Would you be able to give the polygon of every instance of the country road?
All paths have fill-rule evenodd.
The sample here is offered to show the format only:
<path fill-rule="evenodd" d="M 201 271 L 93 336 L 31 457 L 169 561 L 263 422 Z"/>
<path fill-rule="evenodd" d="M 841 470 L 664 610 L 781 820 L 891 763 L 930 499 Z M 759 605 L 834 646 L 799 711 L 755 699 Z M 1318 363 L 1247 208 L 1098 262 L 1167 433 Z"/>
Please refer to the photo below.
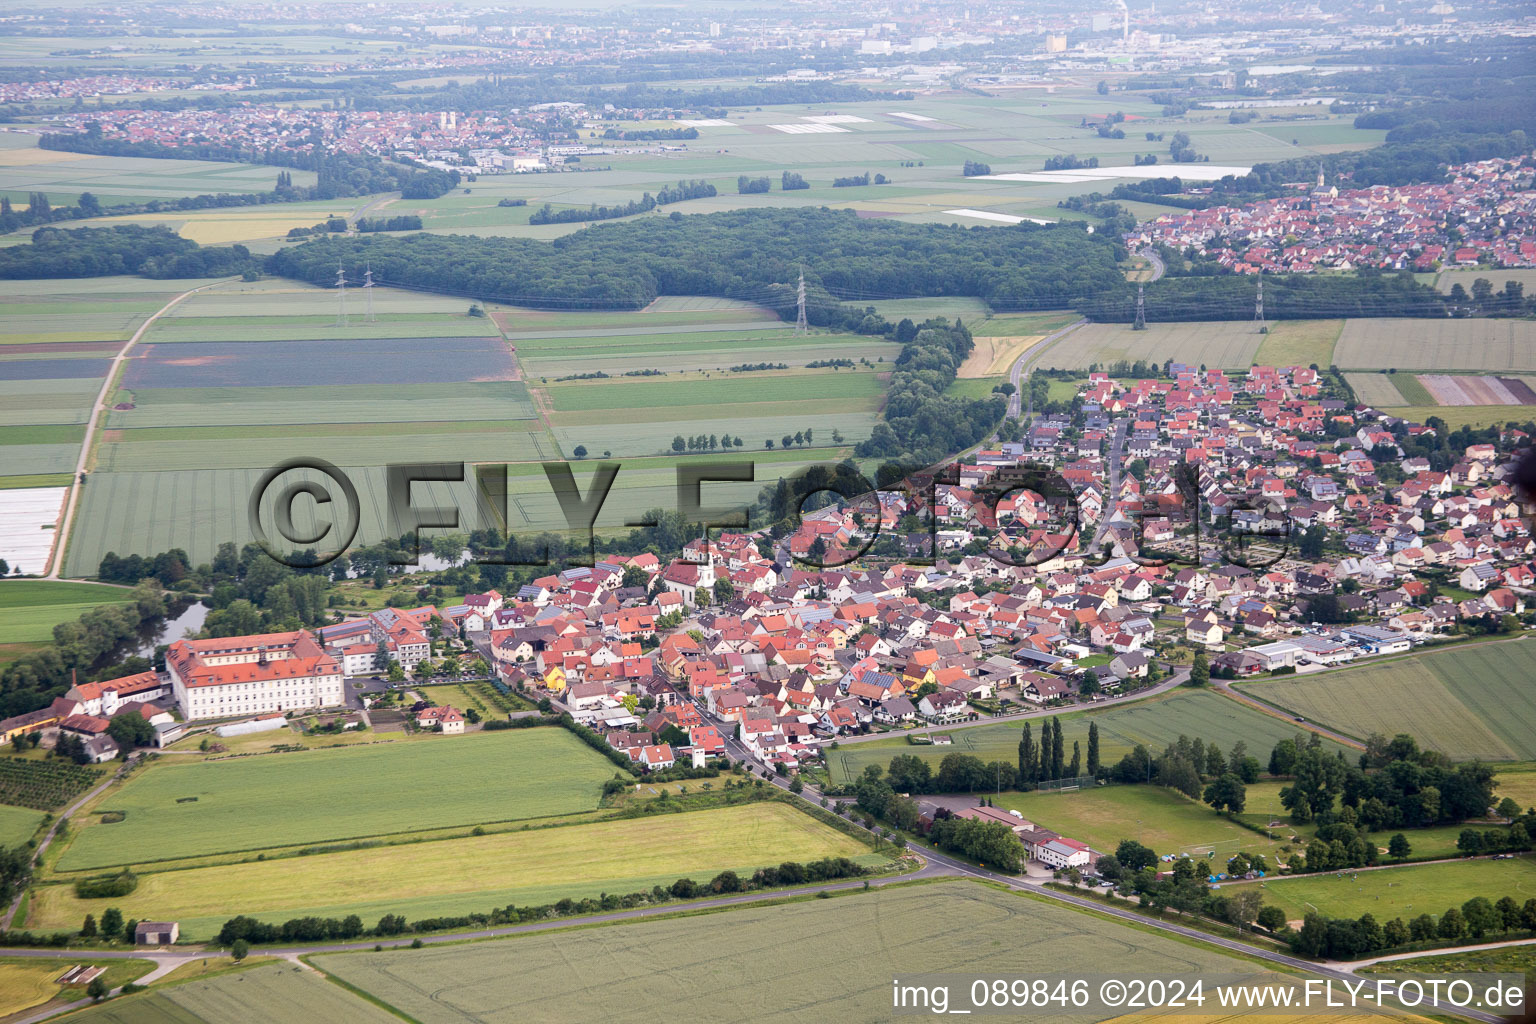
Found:
<path fill-rule="evenodd" d="M 1054 346 L 1076 329 L 1089 322 L 1085 319 L 1079 319 L 1055 332 L 1030 348 L 1017 359 L 1010 370 L 1010 380 L 1015 390 L 1009 398 L 1007 416 L 1015 419 L 1020 418 L 1024 388 L 1031 370 L 1048 349 Z M 1033 404 L 1031 399 L 1025 411 L 1025 415 L 1033 415 Z"/>
<path fill-rule="evenodd" d="M 226 278 L 185 291 L 175 296 L 143 322 L 113 359 L 87 420 L 79 455 L 48 563 L 48 572 L 41 578 L 55 580 L 60 578 L 74 517 L 82 487 L 82 476 L 86 472 L 98 426 L 110 396 L 117 385 L 123 362 L 135 345 L 156 321 L 189 296 L 206 289 L 227 283 L 234 278 Z"/>

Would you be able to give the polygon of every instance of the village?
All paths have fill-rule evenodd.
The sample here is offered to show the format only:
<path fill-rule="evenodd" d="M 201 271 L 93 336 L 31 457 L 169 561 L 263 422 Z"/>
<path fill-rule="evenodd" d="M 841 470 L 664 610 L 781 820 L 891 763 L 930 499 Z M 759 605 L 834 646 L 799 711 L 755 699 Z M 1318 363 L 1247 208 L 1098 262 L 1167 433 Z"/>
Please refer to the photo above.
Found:
<path fill-rule="evenodd" d="M 1478 161 L 1451 167 L 1445 183 L 1340 189 L 1327 183 L 1320 169 L 1316 185 L 1295 195 L 1237 206 L 1218 205 L 1179 214 L 1164 214 L 1139 225 L 1129 240 L 1133 246 L 1159 245 L 1207 258 L 1236 273 L 1306 273 L 1367 268 L 1423 272 L 1457 266 L 1531 267 L 1536 264 L 1536 193 L 1531 192 L 1531 160 L 1525 159 Z"/>
<path fill-rule="evenodd" d="M 511 594 L 477 593 L 450 607 L 386 608 L 311 631 L 178 641 L 166 652 L 165 671 L 76 685 L 48 708 L 0 723 L 0 741 L 33 731 L 81 743 L 79 759 L 102 762 L 120 754 L 108 731 L 114 716 L 139 711 L 154 733 L 145 745 L 164 746 L 207 723 L 221 736 L 285 727 L 290 717 L 335 713 L 342 729 L 367 724 L 369 711 L 448 669 L 566 714 L 647 772 L 728 759 L 790 777 L 821 767 L 827 747 L 885 733 L 943 745 L 966 724 L 1149 696 L 1189 682 L 1193 670 L 1220 680 L 1321 670 L 1411 649 L 1462 629 L 1513 633 L 1528 627 L 1536 549 L 1502 474 L 1529 437 L 1514 428 L 1450 453 L 1405 457 L 1405 449 L 1433 442 L 1435 430 L 1331 397 L 1313 368 L 1256 366 L 1243 376 L 1170 364 L 1167 377 L 1124 381 L 1096 372 L 1083 382 L 1074 415 L 1038 417 L 1020 440 L 983 448 L 941 472 L 927 488 L 877 491 L 879 530 L 857 500 L 808 513 L 794 533 L 724 532 L 689 542 L 675 558 L 622 554 L 534 579 Z M 1095 850 L 967 798 L 963 814 L 1006 817 L 1032 858 L 1053 870 L 1092 865 Z M 417 701 L 404 709 L 414 728 L 451 735 L 486 727 L 470 710 Z M 1075 497 L 1077 523 L 1062 517 L 1063 503 L 1040 474 L 1050 474 Z M 897 558 L 868 556 L 893 540 Z"/>

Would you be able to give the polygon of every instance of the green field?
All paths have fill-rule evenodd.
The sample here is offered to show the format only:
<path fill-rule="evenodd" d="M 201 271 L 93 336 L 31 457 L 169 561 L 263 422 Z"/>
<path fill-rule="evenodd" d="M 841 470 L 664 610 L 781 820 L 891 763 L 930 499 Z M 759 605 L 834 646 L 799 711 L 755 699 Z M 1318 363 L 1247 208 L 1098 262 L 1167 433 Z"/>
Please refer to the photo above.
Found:
<path fill-rule="evenodd" d="M 22 844 L 32 837 L 43 820 L 43 813 L 32 809 L 4 805 L 0 805 L 0 848 L 7 848 Z"/>
<path fill-rule="evenodd" d="M 1212 321 L 1181 323 L 1149 323 L 1145 331 L 1133 331 L 1129 324 L 1088 324 L 1074 331 L 1071 342 L 1054 347 L 1039 363 L 1044 368 L 1085 370 L 1096 362 L 1102 368 L 1119 360 L 1156 362 L 1159 366 L 1166 360 L 1226 369 L 1245 369 L 1254 364 L 1261 345 L 1269 338 L 1259 334 L 1250 321 Z"/>
<path fill-rule="evenodd" d="M 1211 692 L 1176 690 L 1169 694 L 1097 712 L 1077 712 L 1061 717 L 1068 758 L 1073 740 L 1081 742 L 1085 752 L 1089 716 L 1099 724 L 1102 763 L 1111 766 L 1140 742 L 1157 752 L 1182 735 L 1217 743 L 1225 751 L 1241 739 L 1255 756 L 1268 751 L 1278 740 L 1292 737 L 1297 731 L 1291 724 Z M 909 745 L 901 735 L 871 742 L 845 743 L 827 755 L 829 769 L 835 782 L 844 783 L 858 776 L 869 763 L 884 766 L 897 753 L 914 754 L 937 765 L 946 754 L 955 752 L 975 755 L 985 761 L 1016 762 L 1023 721 L 1013 720 L 999 723 L 956 728 L 947 733 L 954 739 L 951 746 Z M 1040 736 L 1041 720 L 1030 723 L 1036 740 Z"/>
<path fill-rule="evenodd" d="M 1377 369 L 1393 367 L 1403 370 L 1423 371 L 1488 370 L 1495 371 L 1536 369 L 1536 322 L 1510 319 L 1400 319 L 1381 318 L 1348 320 L 1335 347 L 1333 362 L 1344 369 Z"/>
<path fill-rule="evenodd" d="M 82 1024 L 212 1024 L 237 1020 L 260 1024 L 302 1024 L 318 1020 L 364 1024 L 398 1024 L 399 1018 L 365 999 L 350 993 L 307 968 L 285 961 L 163 987 L 87 1007 L 68 1018 Z"/>
<path fill-rule="evenodd" d="M 1372 733 L 1411 733 L 1424 748 L 1438 750 L 1453 758 L 1501 761 L 1536 759 L 1536 696 L 1529 683 L 1536 675 L 1536 643 L 1526 640 L 1469 645 L 1343 670 L 1303 675 L 1262 682 L 1244 688 L 1253 695 L 1315 721 L 1362 738 Z"/>
<path fill-rule="evenodd" d="M 890 1020 L 891 979 L 901 972 L 1017 976 L 1027 963 L 1045 971 L 1112 959 L 1125 974 L 1169 976 L 1199 972 L 1255 970 L 1251 964 L 1203 947 L 1183 943 L 1076 912 L 1049 902 L 961 880 L 906 886 L 772 907 L 749 907 L 701 920 L 686 917 L 513 938 L 453 948 L 321 956 L 314 964 L 422 1024 L 499 1024 L 516 1020 L 641 1020 L 663 1015 L 682 1020 L 721 1020 L 723 1007 L 740 1007 L 725 1014 L 778 1024 L 833 1020 L 850 1024 Z M 1055 1009 L 1050 1018 L 1072 1024 L 1088 1024 L 1109 1014 Z M 784 956 L 786 936 L 802 949 L 828 951 L 822 955 Z"/>
<path fill-rule="evenodd" d="M 72 621 L 91 608 L 128 599 L 129 591 L 123 588 L 41 580 L 0 582 L 0 643 L 47 641 L 52 639 L 54 626 L 62 622 Z"/>
<path fill-rule="evenodd" d="M 1341 320 L 1287 320 L 1272 323 L 1254 358 L 1257 364 L 1277 367 L 1300 366 L 1316 366 L 1325 370 L 1333 361 L 1334 348 L 1345 323 Z"/>
<path fill-rule="evenodd" d="M 612 775 L 612 765 L 561 729 L 536 729 L 525 731 L 427 738 L 412 742 L 151 766 L 103 797 L 95 810 L 124 812 L 125 820 L 80 828 L 57 863 L 61 871 L 335 840 L 449 826 L 540 817 L 596 808 L 601 782 Z"/>
<path fill-rule="evenodd" d="M 208 940 L 235 911 L 277 923 L 308 914 L 339 917 L 356 912 L 370 924 L 386 913 L 400 913 L 411 919 L 482 912 L 510 904 L 525 906 L 650 889 L 687 876 L 704 883 L 725 868 L 748 876 L 757 868 L 790 860 L 805 862 L 826 857 L 848 857 L 873 866 L 888 863 L 865 845 L 786 804 L 775 802 L 496 834 L 240 864 L 142 874 L 133 894 L 113 901 L 129 917 L 178 920 L 187 940 Z M 100 901 L 79 900 L 69 885 L 51 885 L 35 890 L 28 921 L 33 928 L 67 928 L 100 906 Z"/>
<path fill-rule="evenodd" d="M 1399 916 L 1405 921 L 1426 912 L 1438 918 L 1446 909 L 1481 895 L 1493 902 L 1508 894 L 1521 903 L 1536 895 L 1536 859 L 1520 857 L 1502 862 L 1484 859 L 1301 876 L 1264 882 L 1265 903 L 1280 906 L 1293 921 L 1316 909 L 1330 916 L 1355 918 L 1370 912 L 1380 924 Z"/>
<path fill-rule="evenodd" d="M 1109 786 L 1066 793 L 1009 793 L 993 799 L 996 806 L 1018 810 L 1029 820 L 1105 852 L 1113 852 L 1121 839 L 1136 839 L 1161 854 L 1185 852 L 1199 858 L 1215 851 L 1213 871 L 1222 871 L 1227 860 L 1238 851 L 1263 853 L 1271 857 L 1283 842 L 1264 838 L 1170 789 L 1152 786 Z"/>
<path fill-rule="evenodd" d="M 1530 422 L 1533 414 L 1526 410 L 1531 407 L 1512 405 L 1472 406 L 1452 406 L 1428 405 L 1424 406 L 1398 406 L 1383 408 L 1382 412 L 1411 421 L 1422 423 L 1432 416 L 1442 418 L 1449 430 L 1456 430 L 1463 426 L 1481 427 L 1490 426 L 1502 426 L 1510 422 L 1519 423 Z"/>

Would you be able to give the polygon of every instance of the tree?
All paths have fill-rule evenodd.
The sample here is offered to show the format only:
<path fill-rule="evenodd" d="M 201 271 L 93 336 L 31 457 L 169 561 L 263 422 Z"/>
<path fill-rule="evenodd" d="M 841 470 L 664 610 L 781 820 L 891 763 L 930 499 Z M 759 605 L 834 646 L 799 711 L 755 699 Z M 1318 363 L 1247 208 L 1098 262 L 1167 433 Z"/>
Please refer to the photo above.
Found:
<path fill-rule="evenodd" d="M 1394 918 L 1383 927 L 1383 941 L 1386 948 L 1395 948 L 1407 944 L 1410 940 L 1409 930 L 1401 918 Z"/>
<path fill-rule="evenodd" d="M 1100 756 L 1098 727 L 1096 722 L 1090 722 L 1088 738 L 1087 761 L 1087 774 L 1097 777 L 1100 773 Z"/>
<path fill-rule="evenodd" d="M 1089 669 L 1079 682 L 1079 693 L 1085 697 L 1090 697 L 1099 693 L 1101 688 L 1099 676 L 1096 671 Z"/>
<path fill-rule="evenodd" d="M 584 459 L 588 453 L 588 449 L 583 445 L 578 444 L 572 451 L 574 458 L 579 459 Z"/>
<path fill-rule="evenodd" d="M 1189 685 L 1193 687 L 1204 687 L 1209 684 L 1210 676 L 1209 661 L 1204 651 L 1197 651 L 1194 657 L 1190 672 Z"/>
<path fill-rule="evenodd" d="M 233 959 L 237 962 L 242 961 L 249 953 L 249 942 L 243 938 L 237 940 L 232 944 L 231 953 Z"/>
<path fill-rule="evenodd" d="M 1475 939 L 1480 939 L 1490 931 L 1503 930 L 1503 917 L 1486 897 L 1479 896 L 1470 899 L 1463 904 L 1462 911 L 1468 933 Z"/>
<path fill-rule="evenodd" d="M 676 435 L 671 442 L 671 449 L 677 453 L 681 453 L 685 451 L 687 447 L 687 443 L 682 435 Z"/>
<path fill-rule="evenodd" d="M 1081 777 L 1082 767 L 1082 762 L 1080 745 L 1078 741 L 1074 740 L 1072 758 L 1067 773 L 1066 778 L 1075 779 Z"/>
<path fill-rule="evenodd" d="M 1205 802 L 1219 812 L 1224 810 L 1230 814 L 1242 813 L 1246 797 L 1245 788 L 1240 778 L 1234 774 L 1227 773 L 1222 775 L 1206 787 L 1203 796 Z"/>
<path fill-rule="evenodd" d="M 103 937 L 115 940 L 122 934 L 124 920 L 123 916 L 118 908 L 108 908 L 103 912 L 100 923 L 100 932 Z"/>
<path fill-rule="evenodd" d="M 94 1001 L 98 1002 L 107 996 L 110 991 L 104 977 L 98 976 L 91 981 L 87 987 L 87 995 Z"/>
<path fill-rule="evenodd" d="M 1412 851 L 1411 843 L 1403 833 L 1397 833 L 1389 840 L 1388 849 L 1389 855 L 1398 860 L 1406 859 Z"/>
<path fill-rule="evenodd" d="M 1030 722 L 1026 722 L 1023 726 L 1021 738 L 1018 745 L 1018 782 L 1021 788 L 1028 789 L 1034 788 L 1038 781 L 1038 756 L 1032 734 Z M 1094 748 L 1090 744 L 1090 758 Z"/>
<path fill-rule="evenodd" d="M 1286 926 L 1287 920 L 1284 912 L 1281 908 L 1270 905 L 1262 907 L 1257 914 L 1256 921 L 1258 925 L 1273 933 Z"/>
<path fill-rule="evenodd" d="M 98 933 L 97 924 L 94 915 L 88 913 L 85 917 L 79 933 L 82 938 L 92 938 L 96 937 Z"/>
<path fill-rule="evenodd" d="M 1452 906 L 1442 915 L 1436 927 L 1436 934 L 1441 938 L 1452 941 L 1459 939 L 1463 936 L 1466 930 L 1466 921 L 1461 911 Z"/>
<path fill-rule="evenodd" d="M 1157 861 L 1157 855 L 1149 848 L 1137 841 L 1129 839 L 1120 841 L 1115 853 L 1116 860 L 1125 868 L 1133 872 L 1152 867 Z"/>

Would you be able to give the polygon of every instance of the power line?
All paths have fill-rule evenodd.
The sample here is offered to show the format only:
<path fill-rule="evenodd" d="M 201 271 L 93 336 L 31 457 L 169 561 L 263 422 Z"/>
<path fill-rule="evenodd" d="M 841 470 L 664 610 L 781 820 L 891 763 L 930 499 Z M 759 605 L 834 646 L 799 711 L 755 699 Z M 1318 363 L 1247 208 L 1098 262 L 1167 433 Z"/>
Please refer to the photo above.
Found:
<path fill-rule="evenodd" d="M 372 291 L 374 287 L 371 271 L 371 265 L 365 264 L 364 288 L 366 299 L 366 307 L 365 322 L 376 322 L 373 308 L 373 302 Z"/>
<path fill-rule="evenodd" d="M 1144 283 L 1138 283 L 1135 311 L 1135 317 L 1132 329 L 1137 331 L 1146 330 L 1144 294 Z"/>
<path fill-rule="evenodd" d="M 335 326 L 346 326 L 348 322 L 345 300 L 346 277 L 342 264 L 338 261 L 337 279 L 338 299 L 338 313 Z"/>
<path fill-rule="evenodd" d="M 803 267 L 799 271 L 799 280 L 797 290 L 797 318 L 795 332 L 798 335 L 806 334 L 808 330 L 806 314 L 806 290 Z"/>

